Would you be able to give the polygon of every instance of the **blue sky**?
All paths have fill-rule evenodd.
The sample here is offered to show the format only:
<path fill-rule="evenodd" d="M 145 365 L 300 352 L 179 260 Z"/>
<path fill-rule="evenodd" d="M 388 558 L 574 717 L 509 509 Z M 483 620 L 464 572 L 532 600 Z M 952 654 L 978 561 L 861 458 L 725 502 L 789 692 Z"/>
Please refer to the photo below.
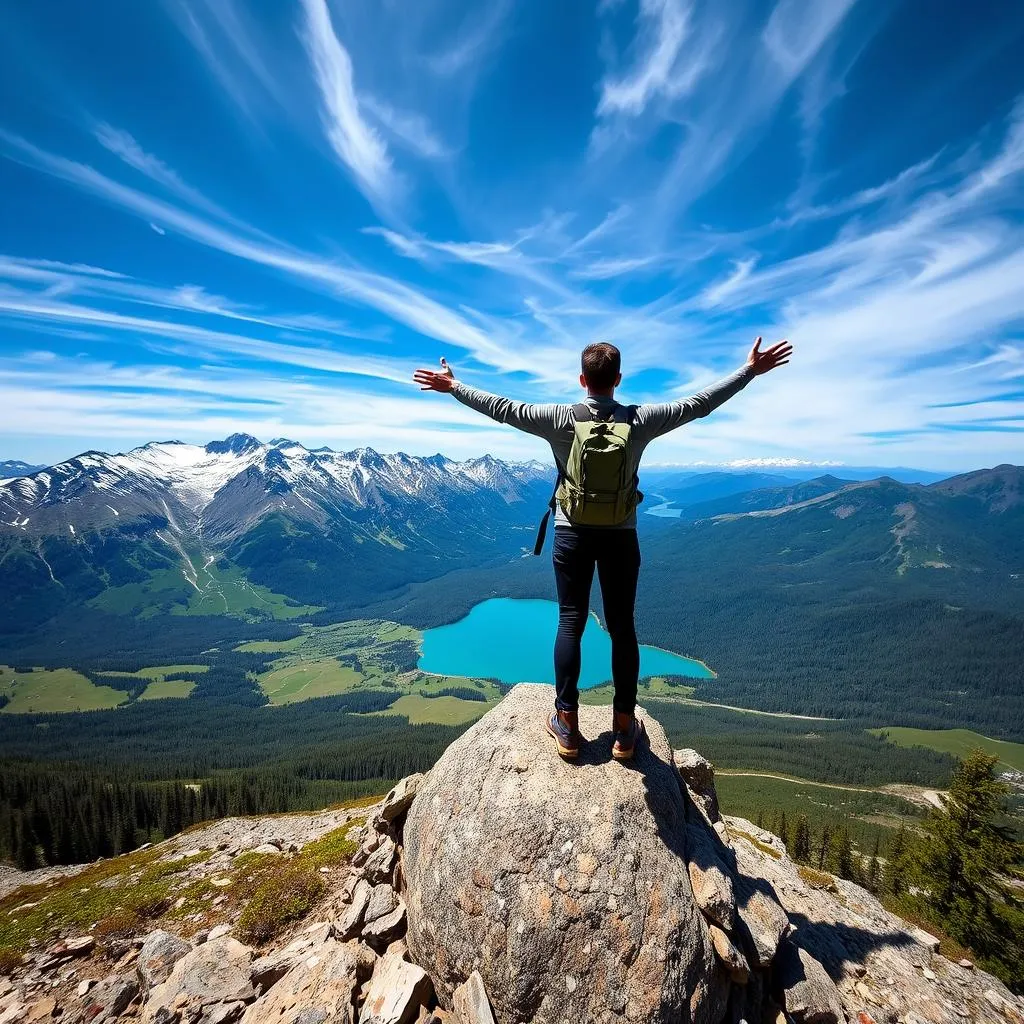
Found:
<path fill-rule="evenodd" d="M 575 401 L 580 347 L 593 340 L 613 340 L 624 351 L 624 401 L 686 395 L 738 366 L 755 334 L 796 343 L 793 363 L 755 382 L 712 418 L 661 439 L 649 458 L 664 463 L 789 459 L 959 469 L 1024 458 L 1024 5 L 993 0 L 694 2 L 687 0 L 464 0 L 169 0 L 135 3 L 61 1 L 0 6 L 0 457 L 49 462 L 88 448 L 121 450 L 154 439 L 210 440 L 235 430 L 335 447 L 543 458 L 542 443 L 482 421 L 448 397 L 420 393 L 408 380 L 414 368 L 446 356 L 468 383 L 531 401 Z"/>

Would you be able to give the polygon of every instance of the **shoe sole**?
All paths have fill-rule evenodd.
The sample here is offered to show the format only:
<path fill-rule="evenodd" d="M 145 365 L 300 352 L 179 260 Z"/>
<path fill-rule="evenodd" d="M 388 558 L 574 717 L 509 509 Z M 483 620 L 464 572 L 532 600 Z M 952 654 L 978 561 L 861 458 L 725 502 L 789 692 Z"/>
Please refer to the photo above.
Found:
<path fill-rule="evenodd" d="M 579 750 L 563 746 L 562 742 L 555 732 L 551 728 L 550 724 L 546 724 L 546 730 L 549 736 L 555 740 L 557 750 L 560 756 L 567 759 L 574 759 L 578 756 Z"/>

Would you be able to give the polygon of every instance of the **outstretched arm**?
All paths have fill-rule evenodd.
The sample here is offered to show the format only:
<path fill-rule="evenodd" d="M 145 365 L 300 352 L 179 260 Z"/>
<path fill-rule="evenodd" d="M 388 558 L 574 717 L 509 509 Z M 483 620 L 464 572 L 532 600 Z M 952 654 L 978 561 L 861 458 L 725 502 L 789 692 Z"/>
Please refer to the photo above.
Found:
<path fill-rule="evenodd" d="M 673 402 L 639 406 L 636 422 L 650 440 L 695 419 L 706 416 L 740 391 L 754 378 L 788 362 L 793 348 L 787 341 L 781 341 L 762 352 L 760 348 L 762 339 L 758 336 L 744 366 L 719 382 L 689 398 Z"/>
<path fill-rule="evenodd" d="M 426 369 L 418 369 L 412 378 L 424 390 L 451 394 L 464 405 L 497 421 L 550 440 L 562 426 L 567 407 L 556 405 L 538 405 L 516 401 L 479 390 L 456 380 L 452 369 L 443 357 L 440 372 Z"/>

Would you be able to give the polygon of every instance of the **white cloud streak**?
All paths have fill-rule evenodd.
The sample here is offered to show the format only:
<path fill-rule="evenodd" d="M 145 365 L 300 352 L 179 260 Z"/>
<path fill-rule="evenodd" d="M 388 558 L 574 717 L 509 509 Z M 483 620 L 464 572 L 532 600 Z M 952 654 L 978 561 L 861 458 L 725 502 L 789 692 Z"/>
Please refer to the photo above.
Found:
<path fill-rule="evenodd" d="M 354 176 L 360 188 L 371 201 L 378 202 L 392 199 L 399 183 L 386 145 L 380 135 L 363 117 L 355 88 L 352 62 L 348 52 L 335 34 L 326 0 L 301 0 L 305 16 L 302 33 L 321 98 L 324 129 L 332 148 Z"/>
<path fill-rule="evenodd" d="M 691 35 L 692 8 L 682 0 L 641 0 L 638 19 L 640 26 L 636 47 L 640 51 L 635 65 L 621 77 L 606 77 L 603 81 L 597 111 L 598 116 L 621 114 L 632 116 L 641 114 L 653 98 L 660 97 L 673 100 L 688 93 L 697 83 L 707 66 L 704 56 L 686 52 L 684 48 Z"/>

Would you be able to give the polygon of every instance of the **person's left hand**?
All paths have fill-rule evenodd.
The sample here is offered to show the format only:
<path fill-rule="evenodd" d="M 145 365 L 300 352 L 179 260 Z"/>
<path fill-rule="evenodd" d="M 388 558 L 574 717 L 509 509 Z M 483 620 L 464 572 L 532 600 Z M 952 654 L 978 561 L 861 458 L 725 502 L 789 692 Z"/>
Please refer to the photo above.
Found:
<path fill-rule="evenodd" d="M 452 386 L 455 382 L 454 372 L 443 356 L 440 361 L 442 369 L 440 372 L 426 369 L 417 369 L 414 373 L 412 380 L 421 385 L 420 389 L 446 393 L 451 391 Z"/>
<path fill-rule="evenodd" d="M 752 348 L 747 361 L 747 365 L 752 368 L 754 373 L 758 375 L 766 373 L 775 368 L 788 362 L 794 348 L 787 340 L 779 341 L 764 351 L 759 351 L 762 339 L 759 335 Z"/>

